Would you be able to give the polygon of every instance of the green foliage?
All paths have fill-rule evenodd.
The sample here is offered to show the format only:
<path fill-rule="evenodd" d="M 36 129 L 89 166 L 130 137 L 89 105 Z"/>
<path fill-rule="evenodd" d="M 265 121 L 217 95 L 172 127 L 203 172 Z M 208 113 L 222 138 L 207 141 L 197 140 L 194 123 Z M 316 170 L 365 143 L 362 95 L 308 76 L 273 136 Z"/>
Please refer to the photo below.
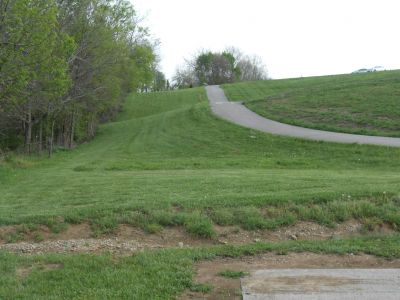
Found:
<path fill-rule="evenodd" d="M 67 61 L 74 49 L 74 42 L 70 37 L 59 31 L 59 24 L 57 18 L 58 11 L 54 1 L 40 0 L 25 1 L 21 0 L 1 2 L 1 13 L 2 25 L 0 29 L 0 38 L 1 42 L 0 53 L 0 114 L 4 111 L 6 118 L 6 124 L 18 122 L 24 124 L 25 142 L 28 151 L 31 151 L 32 133 L 32 127 L 40 121 L 48 112 L 51 108 L 60 105 L 60 99 L 68 90 L 71 84 L 71 79 L 68 75 L 68 66 Z M 17 136 L 18 132 L 11 132 L 12 126 L 6 135 Z"/>
<path fill-rule="evenodd" d="M 254 207 L 244 207 L 237 209 L 235 212 L 236 217 L 239 221 L 241 225 L 244 229 L 251 230 L 262 229 L 267 227 L 267 223 L 265 222 L 264 218 L 261 213 L 260 210 Z"/>
<path fill-rule="evenodd" d="M 224 209 L 226 208 L 220 208 L 212 211 L 212 213 L 211 217 L 214 223 L 219 225 L 222 226 L 226 226 L 235 224 L 237 219 L 235 217 L 234 213 L 230 210 Z"/>
<path fill-rule="evenodd" d="M 194 86 L 213 85 L 237 82 L 247 80 L 259 80 L 267 78 L 267 72 L 260 58 L 256 57 L 251 57 L 243 55 L 238 49 L 231 48 L 221 52 L 203 51 L 196 55 L 194 59 L 186 62 L 186 66 L 182 69 L 178 69 L 174 77 L 175 86 L 179 88 L 190 88 Z"/>
<path fill-rule="evenodd" d="M 200 85 L 209 84 L 220 84 L 224 83 L 235 82 L 239 76 L 240 70 L 236 66 L 237 62 L 235 57 L 229 52 L 216 53 L 210 52 L 204 52 L 197 56 L 195 63 L 195 72 L 198 81 Z"/>
<path fill-rule="evenodd" d="M 127 93 L 146 90 L 153 85 L 156 65 L 154 46 L 149 37 L 147 29 L 140 26 L 135 12 L 129 1 L 84 0 L 80 1 L 36 0 L 29 1 L 18 0 L 0 2 L 0 15 L 2 22 L 0 29 L 0 129 L 0 148 L 16 148 L 24 143 L 27 152 L 48 150 L 50 155 L 53 151 L 54 145 L 64 148 L 73 148 L 76 141 L 81 142 L 94 136 L 98 123 L 115 118 Z"/>
<path fill-rule="evenodd" d="M 215 55 L 211 52 L 207 52 L 199 55 L 196 59 L 196 63 L 195 70 L 199 83 L 202 84 L 208 83 L 208 82 L 212 78 L 208 78 L 212 75 L 212 64 L 214 56 Z"/>
<path fill-rule="evenodd" d="M 163 229 L 163 227 L 161 225 L 152 223 L 151 224 L 147 224 L 145 227 L 145 231 L 151 234 L 153 234 L 161 232 Z"/>
<path fill-rule="evenodd" d="M 213 285 L 212 285 L 208 283 L 198 283 L 196 284 L 192 284 L 192 286 L 190 288 L 191 291 L 193 292 L 208 293 L 213 290 Z"/>
<path fill-rule="evenodd" d="M 36 243 L 39 243 L 44 241 L 44 236 L 42 234 L 38 233 L 36 233 L 33 238 Z"/>
<path fill-rule="evenodd" d="M 45 225 L 54 233 L 56 233 L 56 234 L 66 230 L 68 226 L 69 225 L 59 218 L 53 217 L 48 217 L 41 221 L 41 223 Z"/>
<path fill-rule="evenodd" d="M 117 220 L 114 215 L 111 215 L 107 216 L 100 216 L 97 218 L 92 219 L 91 226 L 93 231 L 93 235 L 96 237 L 101 235 L 108 234 L 115 232 L 117 229 L 119 224 L 118 224 Z"/>
<path fill-rule="evenodd" d="M 248 272 L 238 271 L 229 270 L 225 270 L 218 273 L 219 276 L 235 279 L 244 277 L 249 275 L 249 273 Z"/>
<path fill-rule="evenodd" d="M 154 82 L 152 89 L 154 91 L 162 91 L 167 90 L 169 89 L 168 84 L 169 84 L 165 76 L 166 75 L 159 71 L 156 71 L 155 75 Z"/>
<path fill-rule="evenodd" d="M 215 232 L 212 224 L 210 220 L 206 217 L 196 214 L 191 214 L 187 219 L 184 224 L 185 228 L 186 228 L 187 232 L 195 236 L 203 238 L 211 238 L 215 236 Z"/>

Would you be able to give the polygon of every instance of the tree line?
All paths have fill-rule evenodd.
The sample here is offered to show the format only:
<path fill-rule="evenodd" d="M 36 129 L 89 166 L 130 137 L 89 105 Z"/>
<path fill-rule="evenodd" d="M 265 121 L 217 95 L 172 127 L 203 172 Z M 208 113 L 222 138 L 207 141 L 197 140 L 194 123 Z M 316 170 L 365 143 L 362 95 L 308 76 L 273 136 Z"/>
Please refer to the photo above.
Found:
<path fill-rule="evenodd" d="M 196 86 L 209 85 L 217 85 L 227 83 L 231 83 L 243 81 L 264 80 L 268 79 L 268 72 L 262 60 L 257 56 L 244 55 L 239 49 L 231 47 L 221 52 L 201 51 L 190 60 L 186 60 L 185 64 L 177 69 L 173 78 L 174 87 L 179 88 L 188 88 Z"/>
<path fill-rule="evenodd" d="M 114 118 L 120 109 L 125 94 L 136 91 L 161 90 L 167 85 L 165 77 L 157 68 L 156 42 L 151 39 L 147 28 L 140 26 L 140 19 L 128 0 L 0 0 L 0 149 L 22 149 L 28 153 L 47 151 L 50 156 L 55 146 L 71 148 L 78 142 L 82 142 L 94 136 L 98 124 Z"/>

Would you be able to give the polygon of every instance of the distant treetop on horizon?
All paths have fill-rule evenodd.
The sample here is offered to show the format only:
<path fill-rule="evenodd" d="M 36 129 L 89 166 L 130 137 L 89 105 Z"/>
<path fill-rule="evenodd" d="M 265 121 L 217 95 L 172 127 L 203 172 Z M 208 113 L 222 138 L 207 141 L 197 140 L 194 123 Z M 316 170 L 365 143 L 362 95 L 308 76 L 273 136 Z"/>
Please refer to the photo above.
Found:
<path fill-rule="evenodd" d="M 173 78 L 174 87 L 179 88 L 185 88 L 204 85 L 209 85 L 231 83 L 243 81 L 262 80 L 268 79 L 268 73 L 266 67 L 260 57 L 245 55 L 238 49 L 231 47 L 222 52 L 202 51 L 195 55 L 193 59 L 187 60 L 185 64 L 182 68 L 178 68 Z"/>

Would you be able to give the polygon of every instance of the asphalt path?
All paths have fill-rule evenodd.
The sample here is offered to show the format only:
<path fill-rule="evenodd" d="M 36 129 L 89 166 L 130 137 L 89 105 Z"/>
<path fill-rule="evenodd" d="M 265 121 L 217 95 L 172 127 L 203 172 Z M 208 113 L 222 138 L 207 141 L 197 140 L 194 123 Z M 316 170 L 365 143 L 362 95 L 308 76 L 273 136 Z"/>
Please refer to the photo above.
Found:
<path fill-rule="evenodd" d="M 312 140 L 332 142 L 347 143 L 366 144 L 386 146 L 396 147 L 400 147 L 400 138 L 373 136 L 350 134 L 325 131 L 306 128 L 290 125 L 274 121 L 263 117 L 246 108 L 241 102 L 230 102 L 227 98 L 223 90 L 218 86 L 207 86 L 206 90 L 210 105 L 213 113 L 221 118 L 241 126 L 273 134 Z"/>

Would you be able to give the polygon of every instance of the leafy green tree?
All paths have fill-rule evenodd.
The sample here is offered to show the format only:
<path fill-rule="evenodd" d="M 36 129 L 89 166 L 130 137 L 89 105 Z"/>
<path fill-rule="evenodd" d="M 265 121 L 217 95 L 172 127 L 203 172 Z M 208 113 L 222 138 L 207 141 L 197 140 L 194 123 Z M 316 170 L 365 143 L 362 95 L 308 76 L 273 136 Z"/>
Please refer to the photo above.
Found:
<path fill-rule="evenodd" d="M 240 51 L 235 48 L 230 48 L 222 52 L 218 52 L 204 51 L 197 55 L 193 60 L 189 60 L 184 67 L 177 70 L 173 78 L 175 87 L 184 88 L 208 84 L 209 85 L 214 85 L 249 80 L 258 80 L 267 79 L 267 74 L 266 69 L 261 60 L 257 57 L 251 57 L 243 55 Z"/>
<path fill-rule="evenodd" d="M 160 71 L 156 70 L 155 73 L 155 77 L 153 86 L 152 90 L 155 91 L 163 91 L 168 89 L 167 84 L 167 80 L 164 74 Z"/>
<path fill-rule="evenodd" d="M 74 144 L 74 138 L 83 139 L 94 136 L 98 121 L 104 121 L 114 118 L 120 109 L 124 96 L 128 93 L 144 89 L 152 83 L 154 76 L 154 69 L 155 55 L 148 38 L 148 33 L 146 29 L 139 26 L 135 12 L 129 1 L 81 0 L 58 0 L 61 12 L 61 18 L 62 30 L 74 38 L 77 44 L 76 52 L 69 61 L 71 76 L 73 84 L 65 98 L 66 108 L 63 112 L 63 122 L 59 124 L 57 131 L 58 143 L 71 148 Z"/>
<path fill-rule="evenodd" d="M 195 61 L 195 73 L 198 81 L 200 85 L 206 84 L 210 84 L 211 82 L 214 56 L 216 55 L 209 51 L 208 52 L 200 53 L 202 54 L 198 55 Z"/>
<path fill-rule="evenodd" d="M 240 70 L 237 66 L 237 63 L 235 58 L 231 53 L 227 52 L 218 53 L 214 54 L 212 62 L 212 67 L 211 78 L 208 84 L 216 84 L 231 83 L 237 81 L 240 77 Z"/>
<path fill-rule="evenodd" d="M 39 123 L 45 115 L 48 108 L 56 106 L 60 98 L 67 90 L 70 84 L 70 79 L 68 75 L 68 66 L 66 60 L 73 47 L 73 41 L 67 36 L 58 31 L 57 8 L 53 1 L 45 0 L 17 0 L 13 1 L 2 2 L 1 9 L 1 21 L 0 32 L 1 36 L 0 65 L 0 93 L 2 110 L 6 111 L 9 118 L 22 121 L 25 140 L 26 151 L 30 152 L 32 147 L 32 131 L 33 125 Z"/>
<path fill-rule="evenodd" d="M 51 155 L 54 145 L 72 148 L 76 141 L 82 141 L 95 135 L 97 123 L 113 119 L 120 110 L 125 94 L 132 92 L 145 91 L 152 88 L 155 82 L 157 59 L 155 52 L 155 44 L 149 37 L 148 30 L 140 26 L 135 10 L 128 0 L 1 0 L 0 6 L 0 147 L 17 147 L 23 139 L 27 152 L 31 152 L 34 144 L 39 151 L 47 147 Z"/>

